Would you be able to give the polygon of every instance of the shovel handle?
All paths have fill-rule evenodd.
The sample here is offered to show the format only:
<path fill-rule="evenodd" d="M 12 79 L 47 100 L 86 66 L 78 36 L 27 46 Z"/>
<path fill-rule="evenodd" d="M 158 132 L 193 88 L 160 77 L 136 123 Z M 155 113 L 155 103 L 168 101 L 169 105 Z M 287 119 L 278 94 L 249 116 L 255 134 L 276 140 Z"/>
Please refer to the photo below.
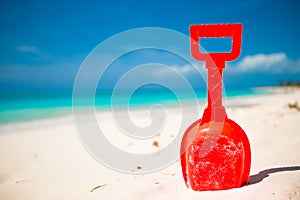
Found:
<path fill-rule="evenodd" d="M 207 68 L 211 67 L 215 67 L 223 69 L 226 61 L 233 61 L 239 56 L 241 47 L 242 24 L 212 24 L 208 25 L 191 25 L 190 27 L 191 47 L 191 51 L 192 55 L 196 60 L 201 61 L 205 61 Z M 199 38 L 224 38 L 227 37 L 232 37 L 232 49 L 230 53 L 225 52 L 221 53 L 204 53 L 200 51 L 199 42 Z"/>

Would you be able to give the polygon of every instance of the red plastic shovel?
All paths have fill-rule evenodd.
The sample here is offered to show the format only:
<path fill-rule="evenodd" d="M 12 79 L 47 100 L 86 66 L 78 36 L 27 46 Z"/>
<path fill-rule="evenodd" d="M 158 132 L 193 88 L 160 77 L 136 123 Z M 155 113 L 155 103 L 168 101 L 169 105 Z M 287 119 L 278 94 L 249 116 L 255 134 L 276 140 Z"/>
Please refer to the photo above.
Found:
<path fill-rule="evenodd" d="M 239 187 L 248 182 L 250 169 L 251 157 L 250 145 L 247 136 L 241 127 L 233 121 L 228 118 L 225 109 L 222 105 L 222 71 L 225 67 L 225 62 L 234 60 L 239 56 L 240 52 L 242 28 L 242 24 L 217 24 L 215 25 L 194 25 L 190 26 L 191 43 L 191 52 L 193 57 L 197 60 L 206 62 L 206 67 L 208 70 L 208 105 L 204 111 L 203 117 L 192 124 L 186 131 L 183 137 L 181 145 L 181 163 L 183 176 L 187 186 L 194 190 L 200 191 L 207 190 L 222 190 Z M 200 51 L 199 44 L 199 38 L 223 38 L 226 37 L 232 37 L 232 50 L 228 53 L 204 53 Z"/>

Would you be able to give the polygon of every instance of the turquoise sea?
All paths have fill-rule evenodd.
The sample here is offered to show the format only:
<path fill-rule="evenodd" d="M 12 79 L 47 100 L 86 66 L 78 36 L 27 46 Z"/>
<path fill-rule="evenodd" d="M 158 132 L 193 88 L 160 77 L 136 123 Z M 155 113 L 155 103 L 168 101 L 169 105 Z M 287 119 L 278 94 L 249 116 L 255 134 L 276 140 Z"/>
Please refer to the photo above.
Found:
<path fill-rule="evenodd" d="M 2 92 L 0 96 L 0 124 L 35 120 L 60 116 L 67 115 L 72 113 L 72 91 L 62 91 L 58 92 L 56 91 L 38 92 Z M 176 95 L 167 89 L 150 89 L 141 89 L 136 91 L 129 98 L 127 90 L 119 92 L 117 96 L 111 102 L 112 96 L 112 90 L 105 90 L 97 91 L 95 98 L 95 110 L 109 110 L 113 106 L 114 108 L 121 109 L 127 107 L 128 105 L 133 108 L 138 108 L 148 106 L 155 104 L 161 104 L 165 106 L 172 105 L 178 105 L 178 102 L 183 103 L 188 103 L 194 96 L 184 90 L 179 90 L 181 98 L 177 99 Z M 266 91 L 253 89 L 241 89 L 237 90 L 233 90 L 227 91 L 224 98 L 231 97 L 268 94 Z M 205 103 L 207 94 L 206 90 L 202 89 L 202 90 L 195 90 L 196 98 L 201 102 Z M 85 106 L 94 106 L 94 105 L 82 105 Z"/>

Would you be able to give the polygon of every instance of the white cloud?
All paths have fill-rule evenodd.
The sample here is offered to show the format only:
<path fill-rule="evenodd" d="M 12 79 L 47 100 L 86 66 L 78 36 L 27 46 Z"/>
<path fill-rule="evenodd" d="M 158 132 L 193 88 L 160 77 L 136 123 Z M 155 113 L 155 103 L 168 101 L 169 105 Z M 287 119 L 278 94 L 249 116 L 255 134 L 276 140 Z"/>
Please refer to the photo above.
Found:
<path fill-rule="evenodd" d="M 35 46 L 27 45 L 20 45 L 22 46 L 17 46 L 16 48 L 19 52 L 28 53 L 38 53 L 39 51 Z"/>
<path fill-rule="evenodd" d="M 206 73 L 205 70 L 207 69 L 205 68 L 203 63 L 194 63 L 190 64 L 186 64 L 181 66 L 177 65 L 168 66 L 172 69 L 178 73 L 185 75 L 188 75 L 192 73 L 198 73 L 202 74 L 202 75 Z M 166 77 L 170 75 L 169 70 L 166 69 L 166 68 L 162 68 L 158 70 L 157 70 L 151 74 L 153 74 L 153 76 Z"/>
<path fill-rule="evenodd" d="M 41 51 L 40 49 L 35 46 L 29 45 L 19 45 L 21 46 L 17 46 L 16 49 L 19 53 L 24 54 L 27 56 L 31 56 L 28 58 L 34 58 L 38 60 L 43 60 L 48 61 L 54 58 L 53 57 L 53 56 L 46 52 Z"/>
<path fill-rule="evenodd" d="M 299 73 L 300 71 L 300 59 L 296 61 L 292 60 L 287 57 L 285 53 L 274 53 L 272 54 L 259 54 L 246 56 L 240 61 L 232 66 L 230 66 L 228 70 L 231 72 L 259 72 L 278 73 Z"/>
<path fill-rule="evenodd" d="M 191 82 L 188 84 L 193 84 L 197 83 L 196 85 L 202 84 L 201 80 L 206 78 L 206 74 L 202 71 L 207 70 L 202 66 L 196 63 L 192 65 L 191 64 L 179 65 L 169 65 L 171 66 L 155 63 L 149 63 L 147 64 L 141 65 L 131 69 L 127 73 L 122 74 L 122 78 L 120 78 L 116 81 L 121 81 L 118 86 L 118 88 L 132 88 L 142 83 L 144 84 L 149 83 L 167 85 L 172 88 L 184 88 L 188 87 L 186 83 Z M 106 74 L 106 77 L 112 75 Z M 202 75 L 201 77 L 200 72 Z"/>

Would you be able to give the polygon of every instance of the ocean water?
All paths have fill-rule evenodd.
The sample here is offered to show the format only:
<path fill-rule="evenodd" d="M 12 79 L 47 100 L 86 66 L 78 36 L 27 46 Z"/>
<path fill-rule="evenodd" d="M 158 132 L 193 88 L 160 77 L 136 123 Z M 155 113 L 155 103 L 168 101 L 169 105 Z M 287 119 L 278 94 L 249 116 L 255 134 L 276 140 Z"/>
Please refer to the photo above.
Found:
<path fill-rule="evenodd" d="M 72 91 L 66 91 L 60 92 L 54 91 L 42 92 L 14 92 L 16 93 L 6 92 L 0 94 L 0 124 L 35 120 L 60 116 L 67 115 L 72 113 Z M 113 93 L 111 90 L 99 90 L 95 95 L 95 104 L 91 105 L 83 102 L 81 106 L 86 107 L 91 106 L 95 106 L 96 110 L 109 110 L 113 106 L 114 109 L 120 109 L 128 107 L 133 108 L 137 108 L 159 104 L 166 106 L 180 105 L 178 103 L 188 103 L 192 99 L 197 98 L 199 102 L 206 102 L 207 94 L 206 90 L 195 89 L 195 95 L 191 95 L 191 93 L 185 90 L 177 90 L 175 94 L 167 89 L 155 89 L 142 89 L 136 90 L 131 96 L 129 91 L 124 90 Z M 234 90 L 226 91 L 225 97 L 232 97 L 267 94 L 267 92 L 262 90 L 248 89 L 240 89 L 238 90 Z"/>

